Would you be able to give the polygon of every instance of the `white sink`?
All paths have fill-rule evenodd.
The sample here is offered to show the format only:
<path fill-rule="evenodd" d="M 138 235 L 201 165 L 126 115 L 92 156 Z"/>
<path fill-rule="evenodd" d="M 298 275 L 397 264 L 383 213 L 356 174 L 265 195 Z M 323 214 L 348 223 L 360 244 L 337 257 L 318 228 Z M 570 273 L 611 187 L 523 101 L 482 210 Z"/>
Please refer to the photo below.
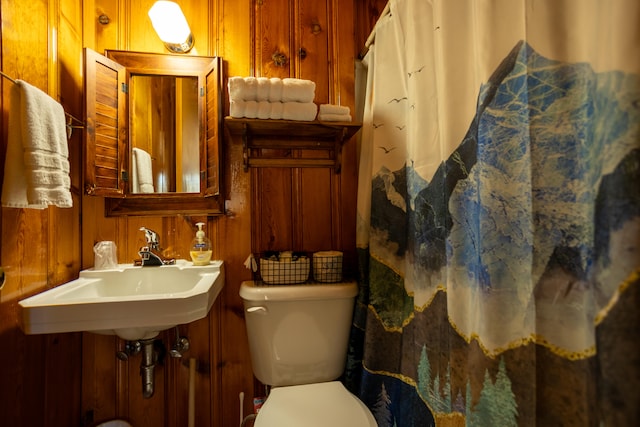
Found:
<path fill-rule="evenodd" d="M 160 331 L 206 317 L 209 311 L 224 285 L 223 261 L 213 261 L 207 266 L 194 266 L 186 260 L 177 260 L 175 265 L 151 266 L 144 267 L 122 264 L 118 268 L 98 271 L 91 269 L 81 271 L 77 279 L 18 302 L 22 309 L 22 328 L 26 334 L 36 334 L 85 331 L 101 334 L 116 335 L 127 340 L 153 339 Z"/>

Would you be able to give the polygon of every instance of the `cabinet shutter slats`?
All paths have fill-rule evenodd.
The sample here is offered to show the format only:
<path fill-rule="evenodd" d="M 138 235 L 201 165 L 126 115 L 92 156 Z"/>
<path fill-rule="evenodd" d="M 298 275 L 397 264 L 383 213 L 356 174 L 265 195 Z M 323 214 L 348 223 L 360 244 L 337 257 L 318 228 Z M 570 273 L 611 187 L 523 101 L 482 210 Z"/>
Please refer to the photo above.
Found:
<path fill-rule="evenodd" d="M 126 133 L 126 105 L 125 94 L 118 90 L 125 78 L 125 68 L 111 60 L 85 47 L 85 104 L 86 108 L 85 127 L 85 190 L 87 194 L 100 196 L 123 197 L 125 183 L 121 180 L 119 171 L 124 169 L 124 152 Z"/>

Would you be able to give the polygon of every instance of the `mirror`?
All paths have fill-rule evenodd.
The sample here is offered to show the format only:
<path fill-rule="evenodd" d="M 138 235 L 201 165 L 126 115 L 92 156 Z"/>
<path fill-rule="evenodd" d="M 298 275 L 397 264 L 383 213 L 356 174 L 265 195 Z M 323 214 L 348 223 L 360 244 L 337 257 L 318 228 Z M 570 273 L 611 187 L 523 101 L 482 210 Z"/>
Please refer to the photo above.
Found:
<path fill-rule="evenodd" d="M 85 194 L 105 197 L 106 216 L 126 215 L 205 214 L 223 214 L 223 197 L 220 193 L 220 143 L 222 124 L 222 82 L 220 58 L 185 55 L 175 55 L 107 50 L 104 56 L 85 48 Z"/>
<path fill-rule="evenodd" d="M 141 75 L 131 75 L 129 92 L 130 98 L 130 139 L 131 143 L 130 162 L 130 193 L 154 193 L 177 192 L 196 193 L 200 192 L 198 97 L 198 81 L 196 77 Z"/>

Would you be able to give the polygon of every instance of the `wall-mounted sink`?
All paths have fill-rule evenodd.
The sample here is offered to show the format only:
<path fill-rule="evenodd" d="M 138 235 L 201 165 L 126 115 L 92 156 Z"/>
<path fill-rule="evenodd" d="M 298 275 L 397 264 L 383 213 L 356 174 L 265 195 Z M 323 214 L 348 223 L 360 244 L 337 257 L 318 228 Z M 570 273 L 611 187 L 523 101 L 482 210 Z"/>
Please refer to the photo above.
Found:
<path fill-rule="evenodd" d="M 118 268 L 98 271 L 91 269 L 81 271 L 78 279 L 20 301 L 22 312 L 22 328 L 26 334 L 35 334 L 85 331 L 101 334 L 116 335 L 127 340 L 153 339 L 160 331 L 206 317 L 209 311 L 224 285 L 223 261 L 213 261 L 207 266 L 194 266 L 186 260 L 177 260 L 175 265 L 144 267 L 121 264 Z"/>

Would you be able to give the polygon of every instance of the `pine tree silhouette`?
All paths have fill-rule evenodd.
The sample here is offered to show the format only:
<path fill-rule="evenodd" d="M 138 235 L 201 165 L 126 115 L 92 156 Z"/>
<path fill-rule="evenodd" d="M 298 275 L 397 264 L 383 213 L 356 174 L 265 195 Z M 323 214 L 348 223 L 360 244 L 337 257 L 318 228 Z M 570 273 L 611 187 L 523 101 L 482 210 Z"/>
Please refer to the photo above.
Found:
<path fill-rule="evenodd" d="M 384 383 L 382 383 L 381 387 L 381 391 L 379 395 L 377 401 L 372 409 L 373 415 L 379 427 L 392 427 L 392 421 L 395 426 L 395 421 L 393 416 L 390 410 L 391 399 L 386 390 Z"/>

